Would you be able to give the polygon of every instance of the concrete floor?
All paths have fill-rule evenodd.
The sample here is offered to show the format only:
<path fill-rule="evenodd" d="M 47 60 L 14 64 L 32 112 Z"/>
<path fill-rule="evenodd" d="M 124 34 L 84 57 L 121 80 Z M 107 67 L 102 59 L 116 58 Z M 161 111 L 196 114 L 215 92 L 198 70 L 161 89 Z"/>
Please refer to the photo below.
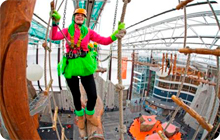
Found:
<path fill-rule="evenodd" d="M 119 130 L 119 111 L 113 111 L 111 112 L 104 112 L 102 119 L 102 122 L 105 140 L 118 140 L 120 139 Z M 71 139 L 76 140 L 81 140 L 79 134 L 78 128 L 77 127 L 74 123 L 74 114 L 68 113 L 64 114 L 59 114 L 60 119 L 64 128 L 68 127 L 67 126 L 67 125 L 71 125 L 71 129 L 65 129 L 66 134 L 67 138 L 71 140 Z M 39 133 L 42 139 L 49 140 L 47 139 L 53 140 L 57 139 L 57 136 L 55 131 L 54 131 L 50 128 L 46 129 L 42 129 L 42 128 L 50 126 L 52 126 L 51 119 L 50 115 L 45 115 L 40 118 L 40 127 L 38 130 Z M 125 109 L 124 112 L 124 124 L 126 125 L 127 129 L 133 121 L 134 118 L 138 117 L 140 113 L 147 113 L 143 112 L 131 113 L 129 109 Z M 124 139 L 128 140 L 132 140 L 132 139 L 126 132 L 124 135 Z M 58 124 L 58 129 L 60 133 L 60 127 Z"/>
<path fill-rule="evenodd" d="M 118 140 L 120 139 L 119 130 L 119 111 L 111 111 L 107 112 L 104 112 L 103 116 L 102 117 L 102 122 L 105 140 Z M 71 112 L 65 112 L 63 113 L 59 113 L 59 117 L 63 127 L 65 128 L 65 132 L 67 139 L 72 140 L 81 140 L 80 136 L 79 135 L 78 127 L 74 124 L 74 114 Z M 51 116 L 49 115 L 45 115 L 41 117 L 40 118 L 39 124 L 40 126 L 38 130 L 40 137 L 44 140 L 57 140 L 57 133 L 50 128 L 45 128 L 46 127 L 51 127 L 52 125 L 51 120 Z M 181 136 L 184 139 L 188 139 L 192 138 L 193 134 L 194 134 L 195 130 L 189 127 L 181 121 L 182 117 L 176 117 L 173 123 L 181 128 L 182 134 L 186 134 Z M 145 115 L 150 115 L 142 109 L 140 112 L 132 113 L 131 114 L 130 109 L 125 109 L 124 112 L 124 124 L 126 125 L 127 131 L 134 119 L 140 116 L 140 114 Z M 131 136 L 127 135 L 129 134 L 127 133 L 124 134 L 124 139 L 127 140 L 132 140 Z M 168 121 L 162 116 L 157 116 L 157 119 L 163 122 Z M 61 137 L 61 129 L 59 124 L 58 122 L 58 128 L 59 134 Z M 196 139 L 200 139 L 201 135 L 200 133 Z M 46 129 L 42 129 L 42 128 L 44 128 Z"/>

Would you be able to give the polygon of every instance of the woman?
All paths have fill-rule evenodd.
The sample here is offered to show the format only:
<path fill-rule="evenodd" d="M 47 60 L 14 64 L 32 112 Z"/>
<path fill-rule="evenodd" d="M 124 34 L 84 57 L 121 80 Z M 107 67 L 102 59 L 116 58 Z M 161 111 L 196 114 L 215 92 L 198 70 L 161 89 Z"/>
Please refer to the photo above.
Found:
<path fill-rule="evenodd" d="M 66 54 L 58 65 L 58 74 L 62 73 L 65 77 L 68 85 L 72 93 L 74 101 L 75 109 L 75 113 L 78 117 L 78 122 L 77 124 L 80 129 L 83 129 L 85 125 L 85 118 L 84 111 L 81 106 L 81 102 L 80 98 L 81 98 L 79 86 L 79 77 L 84 88 L 87 94 L 88 101 L 85 109 L 86 119 L 92 123 L 93 125 L 98 126 L 98 122 L 97 118 L 93 115 L 95 112 L 94 108 L 96 103 L 97 95 L 95 83 L 93 76 L 97 67 L 96 61 L 91 57 L 88 47 L 90 40 L 98 43 L 104 45 L 109 45 L 119 37 L 122 38 L 125 33 L 124 27 L 125 29 L 125 23 L 119 23 L 118 29 L 109 37 L 103 37 L 98 34 L 94 31 L 90 29 L 86 26 L 86 18 L 87 14 L 85 9 L 78 8 L 74 11 L 73 20 L 71 24 L 68 28 L 64 28 L 62 31 L 63 33 L 69 41 L 66 44 Z M 50 35 L 52 40 L 58 40 L 65 39 L 61 32 L 58 32 L 57 30 L 60 18 L 61 18 L 57 11 L 53 11 L 52 15 L 53 23 L 52 31 Z"/>

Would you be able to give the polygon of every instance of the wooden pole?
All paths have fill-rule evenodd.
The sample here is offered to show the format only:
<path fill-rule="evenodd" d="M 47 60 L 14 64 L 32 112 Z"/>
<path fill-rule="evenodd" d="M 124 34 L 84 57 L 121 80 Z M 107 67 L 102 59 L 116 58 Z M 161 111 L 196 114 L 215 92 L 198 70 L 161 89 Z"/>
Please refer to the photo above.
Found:
<path fill-rule="evenodd" d="M 64 127 L 62 127 L 61 136 L 61 140 L 64 140 L 65 136 L 65 131 Z"/>
<path fill-rule="evenodd" d="M 206 118 L 204 118 L 201 116 L 195 111 L 191 108 L 178 98 L 174 95 L 172 95 L 171 99 L 179 106 L 181 107 L 194 118 L 198 121 L 201 126 L 209 132 L 211 131 L 213 127 L 212 125 L 207 123 L 205 119 Z"/>
<path fill-rule="evenodd" d="M 58 111 L 58 107 L 56 105 L 55 110 L 53 121 L 53 126 L 52 127 L 54 131 L 55 131 L 57 127 L 57 123 Z"/>
<path fill-rule="evenodd" d="M 152 73 L 150 69 L 150 66 L 149 68 L 149 75 L 148 82 L 147 91 L 147 95 L 144 96 L 148 97 L 146 96 L 149 95 L 151 85 L 150 87 L 151 83 L 151 81 Z M 152 65 L 153 61 L 152 63 L 153 56 L 152 58 L 152 53 L 151 51 L 150 62 Z M 145 94 L 145 93 L 144 92 L 144 94 Z"/>
<path fill-rule="evenodd" d="M 134 68 L 135 56 L 136 58 L 135 54 L 135 50 L 133 50 L 132 57 L 132 63 L 131 76 L 130 88 L 129 93 L 129 100 L 131 100 L 133 87 L 133 80 L 134 72 Z"/>
<path fill-rule="evenodd" d="M 168 61 L 168 53 L 166 53 L 165 58 L 165 64 L 166 62 L 165 69 L 165 73 L 167 71 Z"/>
<path fill-rule="evenodd" d="M 164 66 L 165 54 L 163 53 L 162 61 L 162 65 L 161 68 L 162 66 L 161 70 L 161 74 L 163 74 Z"/>
<path fill-rule="evenodd" d="M 30 27 L 35 4 L 36 0 L 8 0 L 3 2 L 0 8 L 0 13 L 1 17 L 0 22 L 0 81 L 0 108 L 4 123 L 11 139 L 33 139 L 37 140 L 40 139 L 39 135 L 34 124 L 33 119 L 30 115 L 29 110 L 29 106 L 27 94 L 26 70 L 28 38 L 28 31 Z"/>
<path fill-rule="evenodd" d="M 179 52 L 182 53 L 189 54 L 194 53 L 198 54 L 211 55 L 220 56 L 220 49 L 210 49 L 200 48 L 194 49 L 186 48 L 182 48 L 184 49 L 179 49 Z"/>

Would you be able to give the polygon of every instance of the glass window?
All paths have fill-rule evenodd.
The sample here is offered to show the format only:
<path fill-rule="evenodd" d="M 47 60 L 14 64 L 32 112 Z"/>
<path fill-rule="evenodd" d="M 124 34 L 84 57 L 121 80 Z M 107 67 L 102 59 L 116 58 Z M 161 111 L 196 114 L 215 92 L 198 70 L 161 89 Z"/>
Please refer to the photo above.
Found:
<path fill-rule="evenodd" d="M 195 96 L 189 95 L 188 96 L 187 100 L 191 102 L 192 102 L 192 101 L 194 97 Z"/>
<path fill-rule="evenodd" d="M 189 89 L 189 86 L 185 85 L 183 85 L 182 91 L 187 91 L 188 93 Z"/>

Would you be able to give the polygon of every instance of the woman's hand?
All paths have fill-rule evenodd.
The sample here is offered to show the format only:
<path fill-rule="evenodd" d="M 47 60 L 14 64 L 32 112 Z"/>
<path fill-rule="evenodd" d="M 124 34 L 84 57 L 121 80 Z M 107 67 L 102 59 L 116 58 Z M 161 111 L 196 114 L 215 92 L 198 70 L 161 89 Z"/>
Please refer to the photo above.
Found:
<path fill-rule="evenodd" d="M 125 24 L 126 23 L 121 22 L 123 23 L 119 22 L 118 27 L 118 29 L 111 35 L 111 39 L 114 41 L 118 39 L 119 37 L 120 39 L 123 38 L 126 33 Z"/>
<path fill-rule="evenodd" d="M 52 21 L 53 25 L 59 25 L 59 21 L 61 17 L 59 13 L 55 10 L 50 12 L 50 16 L 52 17 L 53 23 Z"/>

